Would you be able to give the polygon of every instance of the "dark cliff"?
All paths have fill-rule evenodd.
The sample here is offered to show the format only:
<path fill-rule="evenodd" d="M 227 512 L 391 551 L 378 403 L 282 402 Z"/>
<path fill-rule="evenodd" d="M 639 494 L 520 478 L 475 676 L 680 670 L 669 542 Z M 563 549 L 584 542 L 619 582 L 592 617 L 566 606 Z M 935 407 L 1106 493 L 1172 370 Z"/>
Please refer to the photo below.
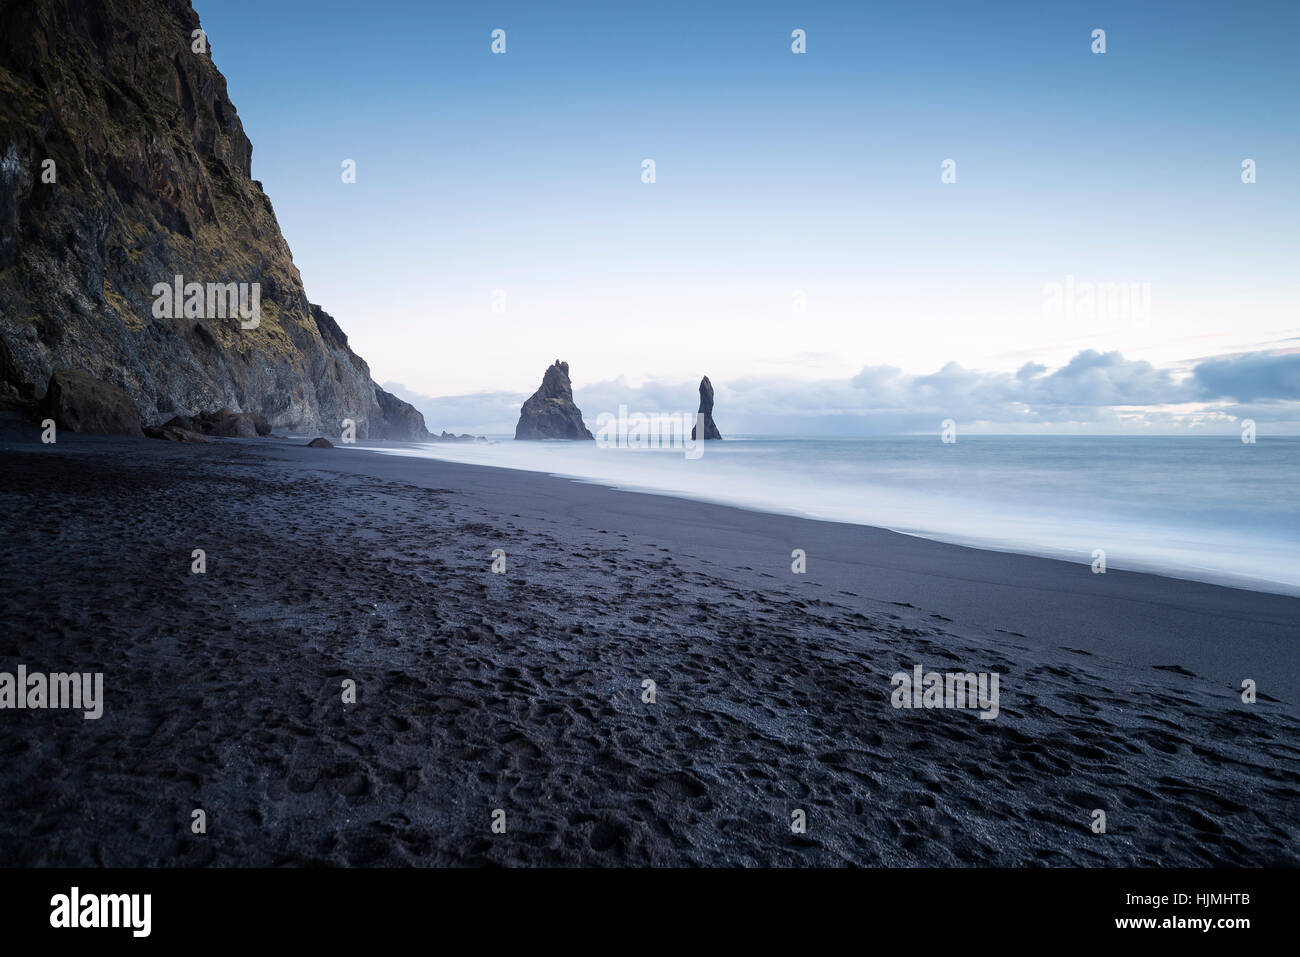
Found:
<path fill-rule="evenodd" d="M 250 175 L 252 148 L 210 52 L 192 49 L 200 18 L 184 0 L 4 0 L 0 4 L 0 397 L 30 403 L 42 397 L 56 368 L 78 369 L 126 391 L 146 424 L 223 408 L 261 415 L 276 429 L 339 434 L 342 419 L 355 420 L 357 438 L 424 439 L 424 418 L 412 407 L 379 388 L 333 318 L 309 302 L 267 195 Z M 212 306 L 210 284 L 258 284 L 261 305 L 255 326 Z M 180 276 L 209 290 L 204 307 L 159 318 L 154 287 Z"/>

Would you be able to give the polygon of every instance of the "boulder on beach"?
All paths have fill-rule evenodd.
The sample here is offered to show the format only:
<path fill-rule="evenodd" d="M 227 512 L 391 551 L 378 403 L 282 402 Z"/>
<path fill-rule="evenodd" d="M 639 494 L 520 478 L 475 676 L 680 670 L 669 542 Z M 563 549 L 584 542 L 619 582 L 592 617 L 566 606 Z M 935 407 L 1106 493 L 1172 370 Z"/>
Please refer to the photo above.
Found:
<path fill-rule="evenodd" d="M 265 416 L 252 412 L 232 412 L 227 408 L 220 408 L 213 412 L 200 412 L 196 415 L 175 415 L 161 424 L 164 429 L 182 429 L 186 432 L 197 432 L 203 436 L 221 436 L 227 438 L 256 438 L 260 436 L 270 436 L 270 426 Z"/>
<path fill-rule="evenodd" d="M 237 437 L 254 438 L 258 436 L 256 424 L 252 416 L 246 413 L 234 413 L 224 409 L 216 413 L 211 414 L 209 418 L 199 420 L 204 427 L 205 433 L 224 437 Z"/>
<path fill-rule="evenodd" d="M 168 425 L 162 426 L 147 426 L 143 428 L 144 435 L 148 438 L 186 443 L 201 443 L 210 444 L 211 440 L 198 432 Z"/>
<path fill-rule="evenodd" d="M 714 390 L 709 379 L 706 375 L 701 381 L 699 388 L 700 400 L 699 413 L 704 414 L 704 440 L 721 440 L 722 437 L 713 419 L 712 414 L 714 403 Z M 697 427 L 693 427 L 691 434 L 693 440 L 697 438 Z"/>
<path fill-rule="evenodd" d="M 270 435 L 270 426 L 265 417 L 259 414 L 244 412 L 234 412 L 226 408 L 209 412 L 201 412 L 193 416 L 178 415 L 167 421 L 163 426 L 209 435 L 225 437 L 254 437 Z"/>
<path fill-rule="evenodd" d="M 593 434 L 585 427 L 581 412 L 574 403 L 568 363 L 558 360 L 546 370 L 541 387 L 523 404 L 515 436 L 517 440 L 563 439 L 594 440 Z"/>
<path fill-rule="evenodd" d="M 308 447 L 317 448 L 334 448 L 334 444 L 324 437 L 319 437 L 310 441 L 307 445 Z"/>
<path fill-rule="evenodd" d="M 134 402 L 124 390 L 83 371 L 74 369 L 59 369 L 51 375 L 45 396 L 40 406 L 41 414 L 53 419 L 58 427 L 74 432 L 143 436 L 139 415 Z"/>

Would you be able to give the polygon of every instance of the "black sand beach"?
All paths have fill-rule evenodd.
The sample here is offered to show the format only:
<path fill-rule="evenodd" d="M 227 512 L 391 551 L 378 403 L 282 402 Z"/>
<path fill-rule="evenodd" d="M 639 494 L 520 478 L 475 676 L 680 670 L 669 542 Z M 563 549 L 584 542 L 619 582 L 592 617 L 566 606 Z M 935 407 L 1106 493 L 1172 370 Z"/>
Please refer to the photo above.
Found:
<path fill-rule="evenodd" d="M 0 587 L 4 608 L 0 670 L 103 671 L 106 700 L 101 720 L 66 711 L 0 711 L 0 858 L 8 865 L 1294 865 L 1300 862 L 1300 599 L 938 544 L 871 528 L 824 523 L 589 486 L 547 476 L 263 440 L 220 440 L 206 446 L 66 434 L 51 447 L 11 421 L 0 435 Z M 1000 673 L 1000 714 L 991 721 L 972 711 L 892 708 L 890 675 L 924 669 Z M 807 550 L 807 575 L 790 573 L 791 549 Z M 206 811 L 207 834 L 190 833 L 193 809 Z M 190 573 L 194 548 L 206 550 L 207 573 Z M 1244 678 L 1259 683 L 1257 703 L 1241 702 Z M 357 682 L 357 704 L 340 700 L 344 679 Z M 807 812 L 807 834 L 791 833 L 794 810 Z M 1094 809 L 1106 811 L 1107 833 L 1091 831 Z M 506 574 L 491 573 L 496 548 L 506 551 Z M 506 833 L 491 831 L 496 808 L 505 810 Z M 642 680 L 655 681 L 656 702 L 643 702 Z"/>

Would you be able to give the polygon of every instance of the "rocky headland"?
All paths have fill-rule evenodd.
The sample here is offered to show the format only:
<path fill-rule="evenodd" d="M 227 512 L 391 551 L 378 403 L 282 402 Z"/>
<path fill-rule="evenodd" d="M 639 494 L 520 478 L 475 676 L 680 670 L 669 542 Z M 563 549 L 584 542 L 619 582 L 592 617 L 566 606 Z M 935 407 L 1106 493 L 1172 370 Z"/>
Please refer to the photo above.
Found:
<path fill-rule="evenodd" d="M 139 0 L 130 4 L 36 0 L 0 6 L 0 400 L 32 412 L 79 403 L 78 415 L 62 417 L 61 428 L 139 432 L 141 425 L 158 429 L 174 417 L 229 412 L 259 417 L 275 429 L 338 435 L 344 419 L 353 420 L 358 439 L 427 440 L 422 414 L 379 387 L 333 317 L 309 301 L 268 197 L 251 174 L 252 147 L 188 0 Z M 139 416 L 133 426 L 123 414 L 123 394 Z M 178 286 L 175 297 L 160 290 Z"/>

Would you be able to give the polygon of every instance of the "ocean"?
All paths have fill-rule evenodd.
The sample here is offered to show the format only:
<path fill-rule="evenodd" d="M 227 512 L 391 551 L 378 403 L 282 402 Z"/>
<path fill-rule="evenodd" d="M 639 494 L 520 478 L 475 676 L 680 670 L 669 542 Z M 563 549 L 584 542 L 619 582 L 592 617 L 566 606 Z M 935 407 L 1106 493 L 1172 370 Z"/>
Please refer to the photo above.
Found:
<path fill-rule="evenodd" d="M 1175 577 L 1300 596 L 1300 437 L 1263 437 L 1248 445 L 1233 433 L 1215 437 L 963 436 L 949 445 L 934 436 L 829 439 L 742 437 L 704 444 L 703 454 L 691 459 L 680 449 L 600 448 L 595 442 L 517 442 L 509 438 L 471 443 L 440 443 L 376 451 L 547 473 L 611 487 L 684 497 L 764 511 L 880 527 L 941 541 L 1092 564 L 1103 549 L 1107 568 L 1157 572 Z"/>

